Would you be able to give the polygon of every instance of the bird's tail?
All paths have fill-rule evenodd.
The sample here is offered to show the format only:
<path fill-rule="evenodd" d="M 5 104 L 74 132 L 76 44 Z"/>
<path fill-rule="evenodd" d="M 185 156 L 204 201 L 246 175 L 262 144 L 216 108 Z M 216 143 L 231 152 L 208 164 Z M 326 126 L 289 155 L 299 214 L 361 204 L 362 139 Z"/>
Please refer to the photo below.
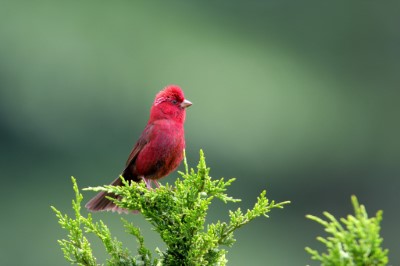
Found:
<path fill-rule="evenodd" d="M 123 209 L 115 205 L 112 201 L 105 197 L 110 197 L 118 199 L 119 197 L 114 194 L 105 192 L 106 191 L 103 191 L 99 193 L 88 202 L 85 206 L 88 210 L 93 212 L 100 211 L 110 211 L 114 212 L 116 211 L 119 213 L 128 213 L 128 210 Z M 118 177 L 109 185 L 118 186 L 122 185 L 122 180 Z"/>

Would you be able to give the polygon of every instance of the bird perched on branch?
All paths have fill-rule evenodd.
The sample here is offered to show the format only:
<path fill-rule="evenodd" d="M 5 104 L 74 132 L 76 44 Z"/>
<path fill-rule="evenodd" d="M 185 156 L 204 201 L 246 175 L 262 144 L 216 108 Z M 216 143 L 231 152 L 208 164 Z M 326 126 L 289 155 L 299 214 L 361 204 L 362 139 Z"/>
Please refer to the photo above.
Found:
<path fill-rule="evenodd" d="M 153 181 L 158 188 L 159 186 L 157 180 L 166 176 L 178 167 L 183 158 L 183 151 L 185 147 L 184 128 L 184 124 L 186 113 L 186 108 L 193 104 L 184 98 L 184 94 L 180 87 L 175 85 L 169 85 L 157 94 L 150 111 L 150 116 L 147 125 L 132 150 L 127 161 L 126 166 L 121 175 L 127 180 L 138 182 L 145 181 L 147 188 L 151 189 L 151 184 Z M 124 210 L 116 206 L 113 202 L 106 198 L 106 196 L 113 197 L 117 196 L 104 192 L 100 192 L 86 204 L 86 208 L 90 211 L 99 211 L 108 210 L 120 212 Z M 119 177 L 110 184 L 116 186 L 123 184 L 121 180 Z"/>

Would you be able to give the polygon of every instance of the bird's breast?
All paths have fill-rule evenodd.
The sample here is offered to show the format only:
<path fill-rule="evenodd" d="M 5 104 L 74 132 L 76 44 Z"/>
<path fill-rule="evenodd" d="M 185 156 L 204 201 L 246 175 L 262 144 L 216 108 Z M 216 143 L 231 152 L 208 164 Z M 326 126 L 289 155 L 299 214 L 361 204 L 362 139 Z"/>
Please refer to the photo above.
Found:
<path fill-rule="evenodd" d="M 147 144 L 140 153 L 136 161 L 136 170 L 138 174 L 150 178 L 158 179 L 167 175 L 178 167 L 183 158 L 183 150 L 185 147 L 184 130 L 182 125 L 176 123 L 172 123 L 167 121 L 168 122 L 155 123 L 153 127 L 153 131 Z"/>

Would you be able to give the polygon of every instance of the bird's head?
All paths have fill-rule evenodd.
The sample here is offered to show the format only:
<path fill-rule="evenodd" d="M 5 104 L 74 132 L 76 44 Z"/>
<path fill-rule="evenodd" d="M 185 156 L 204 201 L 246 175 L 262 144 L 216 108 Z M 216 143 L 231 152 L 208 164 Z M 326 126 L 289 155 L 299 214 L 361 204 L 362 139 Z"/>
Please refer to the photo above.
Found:
<path fill-rule="evenodd" d="M 192 105 L 192 103 L 184 98 L 184 94 L 180 87 L 176 85 L 170 85 L 166 87 L 156 95 L 154 102 L 151 109 L 150 116 L 150 120 L 165 119 L 172 119 L 178 122 L 184 122 L 186 113 L 185 110 L 188 107 Z"/>

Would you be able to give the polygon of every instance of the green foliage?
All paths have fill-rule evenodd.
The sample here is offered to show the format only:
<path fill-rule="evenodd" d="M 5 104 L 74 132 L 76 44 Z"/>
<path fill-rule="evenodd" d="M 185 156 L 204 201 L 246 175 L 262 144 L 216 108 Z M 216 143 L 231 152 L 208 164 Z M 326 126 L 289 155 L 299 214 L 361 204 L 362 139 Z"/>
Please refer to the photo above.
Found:
<path fill-rule="evenodd" d="M 60 225 L 69 232 L 67 240 L 63 239 L 59 241 L 66 259 L 72 263 L 80 265 L 97 265 L 88 241 L 84 234 L 93 233 L 101 239 L 110 258 L 107 262 L 108 265 L 224 265 L 228 262 L 225 256 L 227 251 L 220 246 L 232 246 L 235 241 L 234 236 L 234 231 L 260 216 L 266 216 L 274 208 L 282 208 L 288 201 L 277 203 L 267 200 L 265 190 L 259 196 L 253 210 L 248 210 L 244 213 L 239 209 L 229 212 L 229 222 L 221 222 L 205 225 L 207 210 L 213 199 L 217 198 L 226 203 L 240 201 L 229 196 L 225 193 L 227 188 L 235 179 L 231 179 L 226 181 L 222 178 L 218 180 L 212 180 L 209 174 L 210 169 L 206 167 L 204 155 L 201 150 L 197 171 L 189 170 L 185 159 L 185 173 L 180 172 L 182 179 L 177 179 L 174 187 L 167 184 L 156 189 L 150 190 L 145 187 L 144 183 L 129 182 L 123 179 L 123 186 L 104 186 L 86 189 L 94 191 L 105 191 L 121 196 L 119 200 L 112 199 L 118 206 L 128 210 L 139 211 L 152 225 L 155 231 L 159 233 L 167 248 L 163 251 L 156 249 L 160 258 L 152 259 L 152 254 L 144 245 L 144 240 L 138 228 L 122 218 L 126 231 L 138 239 L 138 255 L 132 257 L 128 250 L 122 248 L 122 243 L 112 237 L 106 225 L 102 222 L 93 222 L 91 214 L 86 218 L 81 215 L 80 210 L 82 196 L 79 192 L 75 179 L 72 177 L 76 199 L 73 203 L 75 218 L 70 218 L 53 207 L 59 220 Z"/>
<path fill-rule="evenodd" d="M 327 212 L 322 213 L 327 217 L 327 221 L 312 215 L 307 215 L 306 217 L 324 226 L 326 232 L 332 236 L 326 238 L 320 237 L 316 239 L 326 245 L 327 249 L 327 253 L 320 254 L 317 250 L 306 247 L 306 251 L 311 255 L 313 260 L 320 261 L 322 266 L 372 266 L 387 265 L 388 261 L 388 249 L 382 250 L 381 245 L 383 240 L 380 236 L 380 223 L 382 219 L 382 211 L 377 212 L 376 217 L 368 218 L 366 210 L 364 206 L 359 204 L 356 197 L 352 196 L 351 198 L 356 216 L 348 215 L 347 219 L 343 218 L 340 219 L 341 223 L 331 214 Z"/>
<path fill-rule="evenodd" d="M 82 265 L 98 265 L 94 256 L 88 240 L 84 235 L 86 233 L 92 233 L 99 237 L 104 245 L 106 250 L 110 257 L 107 261 L 107 265 L 149 265 L 148 263 L 151 259 L 151 255 L 149 251 L 143 247 L 143 238 L 140 233 L 139 229 L 130 224 L 125 220 L 123 220 L 127 232 L 133 235 L 137 238 L 139 243 L 138 256 L 134 257 L 131 257 L 128 250 L 122 248 L 122 243 L 117 240 L 112 238 L 111 234 L 107 226 L 102 221 L 98 222 L 94 222 L 90 213 L 86 219 L 80 212 L 83 197 L 80 193 L 75 178 L 72 177 L 73 187 L 76 199 L 72 201 L 72 206 L 75 213 L 75 219 L 69 217 L 63 214 L 53 206 L 51 207 L 55 212 L 59 220 L 61 227 L 69 232 L 68 236 L 68 240 L 64 239 L 58 241 L 64 253 L 64 257 L 73 264 Z"/>

